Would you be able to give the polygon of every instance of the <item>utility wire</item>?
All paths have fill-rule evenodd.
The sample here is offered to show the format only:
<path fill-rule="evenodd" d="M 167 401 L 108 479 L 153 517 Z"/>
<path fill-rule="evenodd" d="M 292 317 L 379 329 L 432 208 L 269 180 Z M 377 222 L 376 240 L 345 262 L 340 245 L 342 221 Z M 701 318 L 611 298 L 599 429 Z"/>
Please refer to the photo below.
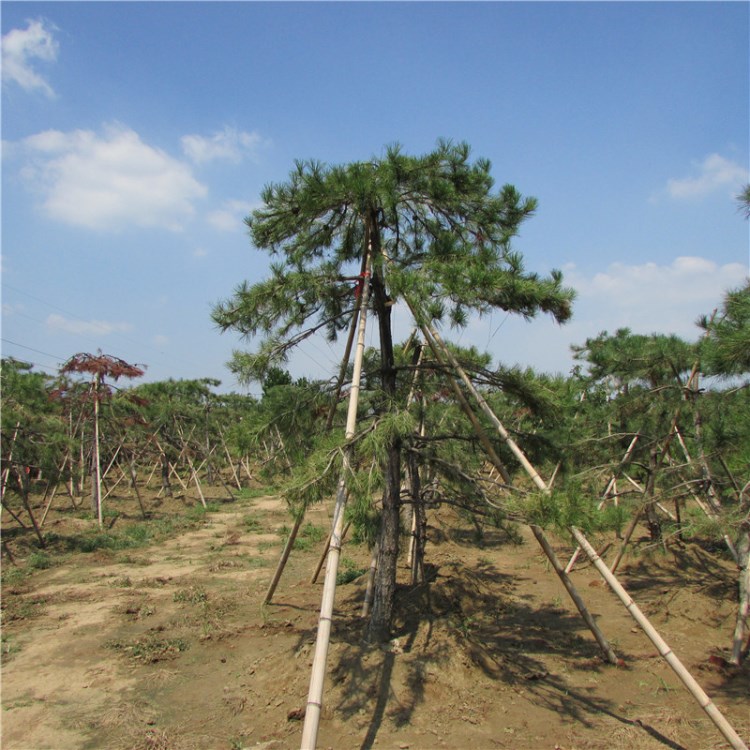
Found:
<path fill-rule="evenodd" d="M 1 338 L 2 342 L 16 346 L 36 353 L 45 356 L 50 357 L 57 360 L 61 362 L 68 361 L 65 359 L 57 356 L 34 348 L 23 345 L 5 338 Z"/>
<path fill-rule="evenodd" d="M 144 347 L 156 352 L 171 361 L 168 362 L 160 361 L 155 362 L 164 366 L 171 366 L 173 359 L 194 367 L 198 366 L 198 362 L 190 361 L 169 354 L 145 342 L 135 340 L 118 331 L 112 331 L 113 334 L 134 345 L 140 347 Z M 63 313 L 82 323 L 89 323 L 85 319 L 70 311 L 63 308 L 35 295 L 3 282 L 3 287 L 7 289 L 23 295 L 48 307 Z M 86 341 L 99 345 L 101 342 L 83 334 L 77 333 L 75 335 Z M 14 314 L 20 315 L 40 324 L 44 325 L 46 323 L 22 312 L 18 311 Z"/>

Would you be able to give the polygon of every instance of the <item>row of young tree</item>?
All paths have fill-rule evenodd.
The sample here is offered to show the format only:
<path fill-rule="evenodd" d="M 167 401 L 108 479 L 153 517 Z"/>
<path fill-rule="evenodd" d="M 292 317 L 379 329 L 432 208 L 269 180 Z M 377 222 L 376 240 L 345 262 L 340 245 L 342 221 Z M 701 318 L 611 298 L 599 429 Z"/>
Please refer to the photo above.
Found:
<path fill-rule="evenodd" d="M 345 522 L 374 549 L 372 594 L 367 634 L 372 641 L 389 638 L 396 603 L 397 563 L 406 524 L 414 581 L 423 579 L 427 516 L 436 505 L 451 504 L 480 531 L 486 525 L 529 524 L 544 547 L 544 529 L 615 529 L 621 537 L 612 570 L 641 519 L 655 545 L 686 536 L 715 540 L 739 565 L 739 611 L 732 658 L 739 662 L 746 633 L 750 540 L 750 390 L 745 385 L 750 369 L 750 284 L 727 295 L 720 309 L 700 322 L 704 332 L 692 343 L 671 336 L 605 332 L 574 349 L 580 365 L 570 376 L 550 376 L 516 368 L 492 367 L 490 355 L 444 342 L 439 331 L 445 323 L 461 329 L 475 316 L 499 309 L 529 318 L 545 312 L 563 324 L 571 316 L 574 294 L 556 270 L 544 277 L 528 271 L 510 243 L 537 205 L 508 184 L 495 192 L 487 160 L 471 161 L 468 145 L 441 142 L 431 154 L 413 158 L 392 147 L 381 158 L 335 167 L 300 161 L 287 182 L 266 188 L 263 207 L 246 220 L 254 246 L 272 255 L 271 278 L 255 285 L 242 284 L 212 314 L 218 327 L 260 340 L 255 353 L 236 352 L 229 367 L 240 382 L 263 382 L 262 399 L 215 394 L 216 381 L 171 381 L 115 389 L 113 380 L 140 375 L 136 368 L 103 355 L 73 357 L 57 381 L 12 360 L 3 362 L 3 507 L 15 516 L 31 512 L 27 467 L 40 472 L 53 488 L 61 479 L 74 503 L 88 473 L 94 510 L 101 523 L 102 503 L 116 481 L 160 474 L 164 493 L 172 480 L 200 488 L 200 477 L 225 484 L 228 492 L 262 470 L 280 484 L 298 524 L 311 504 L 337 498 L 329 558 L 336 561 Z M 283 365 L 295 345 L 318 333 L 347 340 L 339 371 L 327 382 L 292 381 Z M 394 342 L 390 315 L 395 304 L 411 311 L 415 330 L 406 342 Z M 363 332 L 369 315 L 378 329 L 378 347 L 365 351 Z M 315 746 L 314 727 L 302 746 Z"/>

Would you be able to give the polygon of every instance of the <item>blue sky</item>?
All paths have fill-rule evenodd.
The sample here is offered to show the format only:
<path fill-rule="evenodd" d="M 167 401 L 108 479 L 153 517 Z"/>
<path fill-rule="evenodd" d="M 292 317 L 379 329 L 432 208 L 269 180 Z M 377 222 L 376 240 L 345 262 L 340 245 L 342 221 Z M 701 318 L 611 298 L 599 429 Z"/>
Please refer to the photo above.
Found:
<path fill-rule="evenodd" d="M 694 319 L 719 305 L 725 289 L 740 286 L 748 275 L 748 226 L 734 198 L 748 178 L 750 20 L 748 3 L 535 3 L 426 3 L 2 2 L 2 351 L 52 372 L 72 353 L 99 350 L 148 367 L 146 379 L 215 377 L 229 390 L 238 389 L 224 363 L 242 342 L 232 334 L 219 334 L 210 320 L 210 308 L 243 280 L 258 281 L 266 275 L 267 257 L 251 247 L 241 219 L 258 203 L 263 184 L 285 180 L 296 159 L 314 158 L 332 164 L 369 158 L 396 141 L 409 153 L 425 153 L 441 137 L 468 141 L 475 155 L 490 158 L 498 186 L 509 182 L 540 203 L 514 244 L 532 271 L 560 268 L 579 294 L 573 321 L 563 328 L 542 317 L 527 323 L 499 313 L 446 336 L 488 350 L 498 362 L 566 373 L 572 365 L 569 345 L 618 327 L 698 338 Z M 338 349 L 316 339 L 289 362 L 293 374 L 326 377 L 337 370 Z M 395 321 L 400 335 L 408 335 L 408 316 L 398 308 Z"/>

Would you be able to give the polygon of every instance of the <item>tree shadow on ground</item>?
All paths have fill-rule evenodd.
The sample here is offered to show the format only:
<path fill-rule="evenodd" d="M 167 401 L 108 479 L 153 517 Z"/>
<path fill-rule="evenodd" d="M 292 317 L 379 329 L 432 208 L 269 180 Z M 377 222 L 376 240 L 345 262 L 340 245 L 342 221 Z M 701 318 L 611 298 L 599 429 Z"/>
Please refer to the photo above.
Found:
<path fill-rule="evenodd" d="M 362 625 L 355 612 L 360 605 L 357 595 L 340 605 L 346 614 L 334 629 L 336 664 L 330 674 L 339 696 L 336 709 L 344 722 L 358 722 L 365 735 L 359 750 L 371 750 L 385 721 L 390 721 L 395 728 L 409 724 L 417 707 L 425 701 L 425 688 L 430 674 L 440 673 L 458 655 L 468 670 L 478 668 L 485 679 L 511 687 L 522 687 L 531 702 L 582 726 L 595 727 L 603 714 L 625 725 L 639 728 L 666 747 L 676 750 L 686 750 L 652 727 L 619 714 L 612 701 L 589 695 L 548 671 L 544 658 L 550 656 L 568 661 L 574 669 L 596 671 L 615 668 L 605 664 L 596 643 L 580 617 L 558 607 L 533 605 L 514 595 L 517 579 L 484 562 L 470 568 L 457 561 L 445 564 L 433 582 L 415 587 L 399 586 L 393 640 L 378 647 L 361 641 Z"/>

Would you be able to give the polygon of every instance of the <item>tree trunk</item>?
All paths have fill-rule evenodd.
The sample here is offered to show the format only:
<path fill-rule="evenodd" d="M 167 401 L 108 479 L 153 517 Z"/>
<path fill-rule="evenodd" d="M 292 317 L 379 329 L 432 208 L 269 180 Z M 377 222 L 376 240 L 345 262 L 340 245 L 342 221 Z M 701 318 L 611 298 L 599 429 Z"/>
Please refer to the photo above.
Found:
<path fill-rule="evenodd" d="M 100 446 L 99 423 L 99 390 L 100 376 L 98 372 L 95 375 L 93 388 L 94 400 L 94 455 L 92 463 L 92 509 L 97 518 L 98 525 L 101 529 L 103 525 L 101 493 L 101 465 Z"/>
<path fill-rule="evenodd" d="M 743 648 L 749 632 L 748 621 L 750 614 L 750 522 L 746 521 L 742 526 L 736 547 L 738 554 L 738 565 L 739 571 L 738 582 L 739 600 L 737 617 L 733 640 L 732 656 L 731 662 L 739 667 L 743 656 Z"/>
<path fill-rule="evenodd" d="M 384 487 L 374 596 L 367 636 L 370 641 L 379 642 L 389 639 L 396 588 L 396 570 L 399 547 L 401 468 L 401 440 L 396 436 L 387 450 L 386 464 L 383 468 Z M 393 410 L 396 392 L 396 375 L 391 326 L 391 301 L 388 297 L 383 278 L 377 269 L 372 275 L 372 287 L 374 307 L 379 323 L 382 389 L 385 395 L 384 409 Z M 373 246 L 374 258 L 379 256 L 379 247 Z M 377 231 L 372 234 L 377 238 Z"/>
<path fill-rule="evenodd" d="M 662 539 L 662 533 L 660 520 L 656 511 L 654 500 L 656 476 L 660 463 L 658 459 L 656 446 L 651 448 L 650 456 L 649 474 L 647 480 L 645 490 L 647 501 L 645 508 L 647 523 L 649 529 L 650 537 L 652 542 L 660 542 Z"/>
<path fill-rule="evenodd" d="M 161 467 L 162 489 L 164 492 L 165 497 L 172 497 L 173 494 L 170 482 L 170 469 L 168 459 L 166 453 L 162 452 L 161 457 Z"/>

